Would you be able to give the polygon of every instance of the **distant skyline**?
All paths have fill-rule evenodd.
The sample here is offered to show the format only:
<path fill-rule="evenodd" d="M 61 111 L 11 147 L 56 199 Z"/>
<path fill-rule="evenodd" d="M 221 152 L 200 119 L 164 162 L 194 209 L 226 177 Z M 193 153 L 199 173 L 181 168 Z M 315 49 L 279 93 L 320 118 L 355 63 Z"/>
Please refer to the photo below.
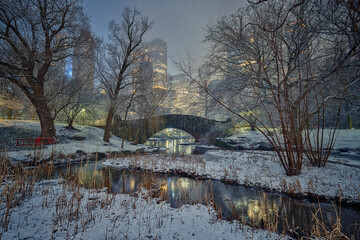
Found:
<path fill-rule="evenodd" d="M 230 14 L 236 12 L 238 8 L 244 4 L 247 0 L 151 0 L 85 0 L 85 11 L 91 19 L 92 30 L 100 37 L 106 40 L 108 33 L 108 24 L 111 19 L 118 19 L 125 7 L 128 6 L 132 8 L 136 7 L 140 11 L 143 16 L 147 16 L 154 24 L 152 28 L 146 36 L 146 40 L 149 41 L 156 38 L 160 38 L 167 42 L 168 54 L 168 72 L 172 75 L 179 73 L 171 61 L 171 57 L 176 59 L 180 55 L 185 55 L 187 51 L 199 61 L 205 55 L 207 46 L 203 41 L 205 26 L 216 20 L 223 15 Z"/>

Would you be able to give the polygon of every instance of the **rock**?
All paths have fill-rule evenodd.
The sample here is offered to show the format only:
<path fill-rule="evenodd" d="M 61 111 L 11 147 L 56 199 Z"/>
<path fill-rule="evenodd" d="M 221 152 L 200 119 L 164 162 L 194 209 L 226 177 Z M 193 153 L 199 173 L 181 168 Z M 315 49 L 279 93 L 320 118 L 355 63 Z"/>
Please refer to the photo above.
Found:
<path fill-rule="evenodd" d="M 81 150 L 77 150 L 76 153 L 77 154 L 84 156 L 88 154 L 87 153 Z"/>
<path fill-rule="evenodd" d="M 71 137 L 68 139 L 78 141 L 82 141 L 86 139 L 86 137 L 82 136 L 75 136 Z"/>
<path fill-rule="evenodd" d="M 265 142 L 260 142 L 257 148 L 256 149 L 256 150 L 267 151 L 272 151 L 274 150 L 273 146 L 269 143 Z"/>
<path fill-rule="evenodd" d="M 226 143 L 232 145 L 236 145 L 238 142 L 234 140 L 230 139 L 231 140 L 227 140 Z"/>
<path fill-rule="evenodd" d="M 136 149 L 135 153 L 138 154 L 146 152 L 145 151 L 145 149 L 143 148 L 139 148 L 141 149 Z"/>
<path fill-rule="evenodd" d="M 66 159 L 66 155 L 62 153 L 58 153 L 60 154 L 57 154 L 57 158 L 64 159 Z"/>
<path fill-rule="evenodd" d="M 107 157 L 105 153 L 101 152 L 94 152 L 92 153 L 91 154 L 91 160 L 97 160 L 99 161 L 105 159 Z"/>
<path fill-rule="evenodd" d="M 232 149 L 241 150 L 248 150 L 248 148 L 240 144 L 237 145 L 233 146 L 232 145 Z"/>
<path fill-rule="evenodd" d="M 339 148 L 338 150 L 341 152 L 348 152 L 352 150 L 353 149 L 347 148 Z"/>
<path fill-rule="evenodd" d="M 69 159 L 74 159 L 78 158 L 78 155 L 76 154 L 68 154 L 67 157 Z"/>
<path fill-rule="evenodd" d="M 125 156 L 127 156 L 131 154 L 131 151 L 129 150 L 125 150 L 121 151 L 124 155 Z"/>
<path fill-rule="evenodd" d="M 214 145 L 221 148 L 226 148 L 226 149 L 230 147 L 227 142 L 226 143 L 223 139 L 217 138 L 215 141 Z"/>
<path fill-rule="evenodd" d="M 214 148 L 207 148 L 196 146 L 193 151 L 192 154 L 199 155 L 201 155 L 205 153 L 209 150 L 216 149 Z"/>
<path fill-rule="evenodd" d="M 120 151 L 109 151 L 111 152 L 107 152 L 107 156 L 110 158 L 115 158 L 122 157 L 125 155 Z"/>

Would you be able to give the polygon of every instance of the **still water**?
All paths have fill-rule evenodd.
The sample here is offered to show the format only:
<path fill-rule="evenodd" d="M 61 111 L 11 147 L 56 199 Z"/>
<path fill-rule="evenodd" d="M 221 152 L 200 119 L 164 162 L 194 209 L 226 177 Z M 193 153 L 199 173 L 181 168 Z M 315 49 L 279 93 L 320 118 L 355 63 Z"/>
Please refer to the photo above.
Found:
<path fill-rule="evenodd" d="M 196 203 L 205 204 L 209 204 L 216 208 L 222 219 L 237 219 L 241 221 L 256 226 L 272 225 L 281 232 L 288 225 L 290 229 L 300 228 L 299 232 L 309 232 L 314 224 L 313 215 L 319 207 L 319 204 L 307 201 L 295 199 L 280 194 L 268 192 L 253 188 L 249 188 L 224 184 L 223 182 L 211 180 L 198 180 L 186 177 L 158 174 L 140 171 L 134 171 L 126 169 L 118 169 L 106 167 L 99 163 L 85 166 L 80 166 L 74 165 L 63 169 L 59 169 L 58 173 L 65 171 L 70 171 L 78 176 L 81 184 L 87 188 L 102 187 L 106 187 L 112 192 L 133 194 L 141 188 L 156 189 L 152 191 L 152 197 L 159 198 L 170 203 L 172 207 L 179 207 L 184 204 L 192 204 Z M 359 239 L 359 226 L 354 226 L 353 224 L 360 221 L 360 211 L 348 208 L 341 208 L 341 222 L 343 231 L 351 234 L 356 231 L 356 239 Z M 322 215 L 318 218 L 324 218 L 324 220 L 329 226 L 333 224 L 336 218 L 336 214 L 333 205 L 328 203 L 320 203 Z"/>
<path fill-rule="evenodd" d="M 195 139 L 191 138 L 187 138 L 171 139 L 161 139 L 151 138 L 144 144 L 153 147 L 166 148 L 169 150 L 163 151 L 169 154 L 187 155 L 191 155 L 194 150 L 195 146 L 187 144 L 188 143 L 193 143 Z"/>

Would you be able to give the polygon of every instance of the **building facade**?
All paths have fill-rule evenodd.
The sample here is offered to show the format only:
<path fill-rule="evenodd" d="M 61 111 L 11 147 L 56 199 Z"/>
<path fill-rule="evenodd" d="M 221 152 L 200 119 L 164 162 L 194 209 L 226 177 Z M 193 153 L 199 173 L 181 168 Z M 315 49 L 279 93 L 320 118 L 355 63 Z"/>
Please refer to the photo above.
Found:
<path fill-rule="evenodd" d="M 161 88 L 165 90 L 168 88 L 167 77 L 167 45 L 165 41 L 159 38 L 157 38 L 153 40 L 146 43 L 145 44 L 145 48 L 144 52 L 145 58 L 149 57 L 150 61 L 152 64 L 153 70 L 152 87 L 155 88 Z"/>

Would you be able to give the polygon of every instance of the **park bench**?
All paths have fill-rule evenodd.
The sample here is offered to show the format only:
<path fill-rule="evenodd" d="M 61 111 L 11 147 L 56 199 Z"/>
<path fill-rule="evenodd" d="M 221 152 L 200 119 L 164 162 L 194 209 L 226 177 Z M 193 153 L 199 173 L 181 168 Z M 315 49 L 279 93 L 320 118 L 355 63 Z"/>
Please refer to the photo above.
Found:
<path fill-rule="evenodd" d="M 48 145 L 55 144 L 57 139 L 51 138 L 35 137 L 37 138 L 21 138 L 17 139 L 16 138 L 17 142 L 16 146 L 37 146 Z"/>

